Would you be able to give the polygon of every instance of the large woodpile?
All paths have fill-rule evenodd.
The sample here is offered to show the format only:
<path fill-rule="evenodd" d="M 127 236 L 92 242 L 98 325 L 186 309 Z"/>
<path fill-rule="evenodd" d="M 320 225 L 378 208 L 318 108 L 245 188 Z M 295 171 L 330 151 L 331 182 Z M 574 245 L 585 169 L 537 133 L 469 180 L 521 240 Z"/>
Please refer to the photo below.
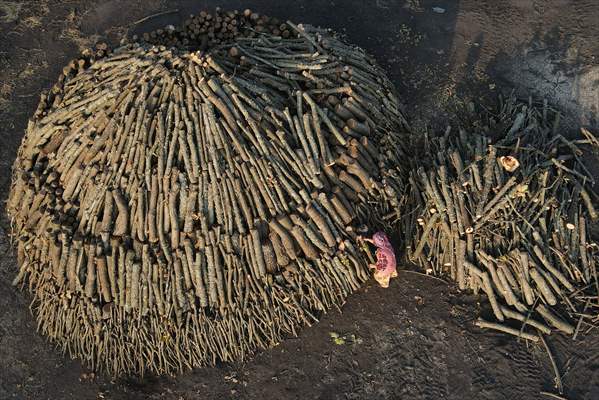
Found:
<path fill-rule="evenodd" d="M 8 205 L 18 252 L 19 272 L 14 283 L 30 290 L 39 330 L 71 354 L 111 374 L 155 372 L 170 373 L 215 362 L 241 359 L 255 349 L 276 345 L 283 337 L 316 320 L 319 312 L 338 307 L 369 277 L 367 255 L 355 241 L 363 226 L 382 227 L 399 218 L 400 164 L 403 155 L 399 137 L 406 127 L 391 85 L 380 68 L 361 50 L 344 43 L 330 31 L 276 21 L 251 13 L 220 13 L 191 18 L 182 28 L 169 28 L 147 35 L 142 43 L 127 44 L 113 50 L 103 45 L 69 64 L 50 93 L 43 95 L 36 114 L 30 122 L 14 167 L 13 182 Z"/>

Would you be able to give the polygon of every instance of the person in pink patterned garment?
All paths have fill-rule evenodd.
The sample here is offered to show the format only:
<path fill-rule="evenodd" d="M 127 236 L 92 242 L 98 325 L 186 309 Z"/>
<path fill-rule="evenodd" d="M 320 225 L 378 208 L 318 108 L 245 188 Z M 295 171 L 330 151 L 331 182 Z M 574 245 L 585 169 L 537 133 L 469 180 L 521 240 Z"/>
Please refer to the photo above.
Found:
<path fill-rule="evenodd" d="M 374 277 L 381 287 L 386 288 L 389 286 L 389 282 L 392 277 L 396 277 L 398 276 L 396 268 L 396 259 L 394 250 L 387 236 L 384 232 L 380 231 L 373 235 L 372 239 L 364 238 L 361 240 L 374 244 L 377 248 L 375 255 L 377 259 L 376 264 L 370 264 L 368 268 L 375 269 Z"/>

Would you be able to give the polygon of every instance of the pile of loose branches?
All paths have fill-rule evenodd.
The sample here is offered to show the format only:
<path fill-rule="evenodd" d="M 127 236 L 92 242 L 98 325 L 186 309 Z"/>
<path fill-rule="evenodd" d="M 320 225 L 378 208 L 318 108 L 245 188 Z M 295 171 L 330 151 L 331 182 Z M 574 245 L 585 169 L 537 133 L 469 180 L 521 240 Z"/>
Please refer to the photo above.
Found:
<path fill-rule="evenodd" d="M 18 252 L 19 272 L 13 283 L 30 289 L 39 329 L 67 352 L 111 374 L 154 372 L 172 373 L 197 366 L 242 358 L 257 348 L 272 346 L 303 324 L 315 322 L 318 312 L 337 307 L 368 278 L 366 254 L 356 245 L 356 235 L 364 224 L 384 226 L 399 217 L 400 161 L 404 156 L 398 138 L 406 128 L 390 83 L 374 61 L 361 50 L 345 44 L 329 31 L 286 23 L 275 31 L 223 38 L 199 52 L 148 44 L 128 44 L 111 51 L 104 45 L 68 65 L 50 94 L 44 95 L 24 138 L 16 160 L 8 205 Z M 187 31 L 199 29 L 194 21 Z"/>
<path fill-rule="evenodd" d="M 511 99 L 502 103 L 498 115 L 485 114 L 487 118 L 457 132 L 448 129 L 444 135 L 425 141 L 426 164 L 411 175 L 410 180 L 413 189 L 409 203 L 413 213 L 404 220 L 403 231 L 411 240 L 408 246 L 408 258 L 435 275 L 448 275 L 464 290 L 482 291 L 488 299 L 496 323 L 480 319 L 476 324 L 482 327 L 499 330 L 534 341 L 539 339 L 538 332 L 549 334 L 554 328 L 572 336 L 597 322 L 599 284 L 596 269 L 599 262 L 599 249 L 591 236 L 589 225 L 598 218 L 591 186 L 596 182 L 582 161 L 582 146 L 593 144 L 591 139 L 572 141 L 559 134 L 559 115 L 545 105 L 520 104 Z"/>

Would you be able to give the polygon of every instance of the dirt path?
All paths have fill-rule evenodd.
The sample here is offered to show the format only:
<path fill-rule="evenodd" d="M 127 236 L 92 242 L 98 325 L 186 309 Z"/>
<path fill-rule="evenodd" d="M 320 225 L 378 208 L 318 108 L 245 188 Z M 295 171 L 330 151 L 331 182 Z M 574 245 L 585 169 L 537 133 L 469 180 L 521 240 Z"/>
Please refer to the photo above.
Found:
<path fill-rule="evenodd" d="M 599 3 L 593 0 L 515 0 L 499 2 L 491 0 L 433 1 L 416 0 L 252 1 L 162 1 L 158 0 L 102 1 L 0 0 L 0 192 L 5 200 L 9 182 L 9 172 L 29 116 L 35 108 L 40 90 L 49 88 L 61 69 L 80 49 L 103 37 L 114 43 L 124 32 L 156 28 L 202 8 L 251 8 L 270 15 L 333 28 L 376 56 L 394 80 L 416 127 L 426 119 L 442 125 L 456 98 L 477 97 L 481 94 L 514 89 L 519 93 L 545 96 L 566 111 L 572 128 L 580 124 L 599 127 Z M 180 377 L 110 382 L 108 378 L 93 376 L 76 361 L 68 360 L 36 333 L 34 321 L 28 310 L 28 298 L 9 286 L 17 267 L 10 249 L 6 216 L 2 208 L 0 244 L 0 342 L 0 399 L 228 399 L 549 399 L 542 391 L 556 393 L 546 353 L 539 347 L 530 348 L 504 336 L 481 332 L 470 323 L 476 315 L 476 301 L 433 279 L 405 272 L 386 291 L 371 286 L 351 297 L 341 313 L 331 312 L 313 327 L 302 330 L 301 335 L 241 363 L 198 370 Z M 591 333 L 575 344 L 556 335 L 548 341 L 557 358 L 568 399 L 594 399 L 599 398 L 599 335 Z M 159 11 L 180 10 L 135 26 L 132 22 Z M 330 332 L 346 337 L 344 344 L 334 344 Z"/>

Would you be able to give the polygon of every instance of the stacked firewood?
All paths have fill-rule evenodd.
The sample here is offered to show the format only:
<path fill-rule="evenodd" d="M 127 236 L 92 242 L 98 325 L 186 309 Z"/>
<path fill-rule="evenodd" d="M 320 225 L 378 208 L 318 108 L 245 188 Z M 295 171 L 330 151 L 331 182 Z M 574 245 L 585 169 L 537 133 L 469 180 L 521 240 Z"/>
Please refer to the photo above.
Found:
<path fill-rule="evenodd" d="M 414 190 L 408 203 L 415 214 L 404 221 L 403 230 L 408 241 L 408 257 L 430 273 L 454 279 L 461 290 L 467 289 L 484 293 L 490 306 L 488 318 L 477 321 L 478 326 L 499 330 L 534 341 L 539 339 L 538 333 L 549 334 L 554 328 L 571 336 L 597 323 L 599 284 L 597 274 L 599 249 L 591 233 L 590 224 L 597 220 L 596 199 L 592 189 L 595 179 L 582 161 L 583 150 L 594 143 L 592 139 L 570 140 L 560 134 L 559 115 L 546 105 L 522 104 L 510 99 L 502 103 L 499 113 L 458 131 L 447 130 L 445 134 L 426 141 L 423 146 L 430 156 L 409 179 Z"/>
<path fill-rule="evenodd" d="M 198 51 L 156 44 L 128 44 L 110 51 L 105 45 L 69 65 L 49 95 L 43 96 L 34 118 L 30 122 L 14 166 L 13 182 L 7 208 L 11 218 L 20 268 L 13 284 L 30 289 L 39 330 L 72 355 L 112 374 L 155 372 L 169 373 L 216 362 L 242 359 L 255 349 L 276 345 L 286 334 L 295 334 L 299 326 L 316 321 L 320 312 L 336 308 L 369 277 L 367 255 L 355 241 L 365 227 L 386 227 L 400 217 L 400 161 L 405 158 L 399 138 L 406 127 L 391 85 L 380 68 L 361 50 L 343 43 L 330 31 L 288 23 L 275 29 L 257 30 L 277 23 L 252 14 L 218 19 L 202 13 L 171 37 L 203 41 L 191 35 L 215 32 L 218 24 L 232 30 L 244 18 L 256 23 L 251 35 L 221 35 Z M 149 41 L 162 37 L 149 34 Z"/>
<path fill-rule="evenodd" d="M 214 13 L 203 11 L 196 15 L 190 15 L 181 26 L 176 27 L 171 25 L 149 32 L 143 33 L 140 37 L 134 36 L 133 41 L 141 40 L 153 44 L 172 46 L 180 48 L 205 49 L 216 45 L 229 43 L 238 37 L 255 37 L 261 34 L 266 33 L 284 38 L 290 38 L 295 31 L 289 23 L 257 13 L 247 9 L 242 12 L 235 10 L 227 12 L 217 7 Z"/>

